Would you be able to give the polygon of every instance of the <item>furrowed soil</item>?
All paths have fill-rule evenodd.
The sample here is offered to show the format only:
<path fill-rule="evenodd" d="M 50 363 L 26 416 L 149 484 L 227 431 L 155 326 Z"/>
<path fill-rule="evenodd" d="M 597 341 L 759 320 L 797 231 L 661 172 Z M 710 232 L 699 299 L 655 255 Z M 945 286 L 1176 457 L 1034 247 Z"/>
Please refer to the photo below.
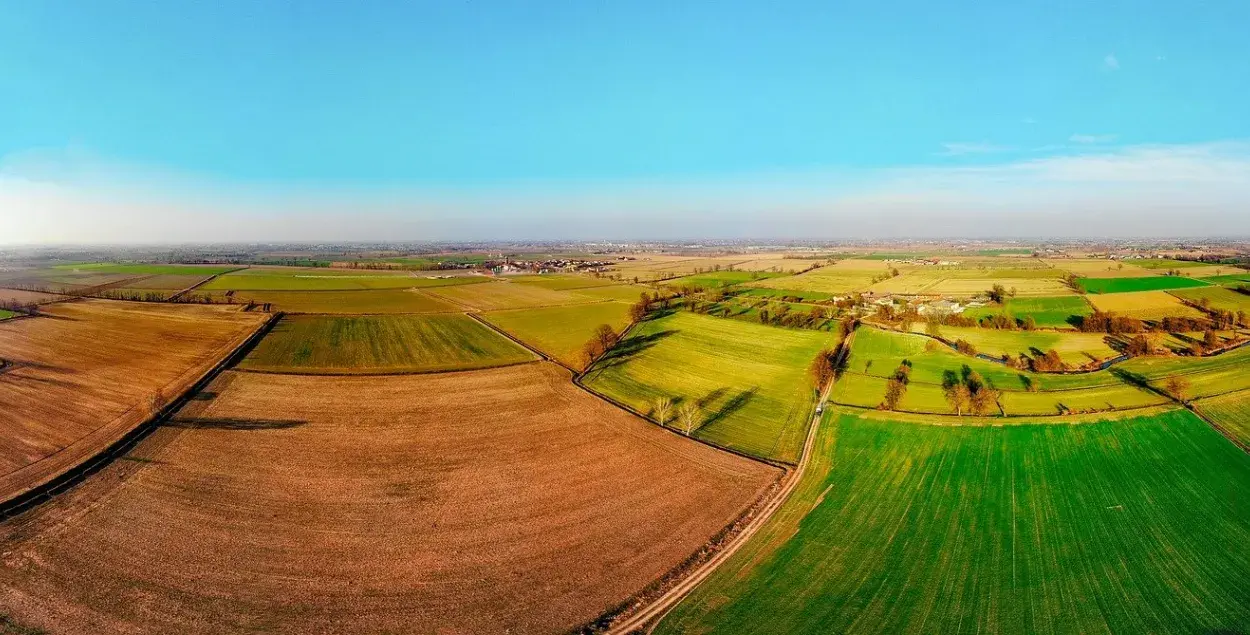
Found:
<path fill-rule="evenodd" d="M 335 378 L 227 372 L 174 418 L 131 452 L 69 493 L 31 512 L 0 524 L 0 613 L 51 632 L 94 633 L 562 633 L 594 619 L 679 565 L 744 511 L 780 476 L 779 470 L 690 441 L 633 417 L 571 385 L 567 371 L 546 363 L 439 375 Z"/>
<path fill-rule="evenodd" d="M 150 416 L 149 399 L 160 390 L 164 395 L 160 407 L 190 386 L 260 326 L 268 316 L 241 312 L 235 307 L 154 304 L 85 300 L 43 306 L 44 317 L 14 320 L 0 325 L 0 357 L 10 364 L 0 376 L 0 495 L 4 501 L 56 476 L 112 444 Z"/>

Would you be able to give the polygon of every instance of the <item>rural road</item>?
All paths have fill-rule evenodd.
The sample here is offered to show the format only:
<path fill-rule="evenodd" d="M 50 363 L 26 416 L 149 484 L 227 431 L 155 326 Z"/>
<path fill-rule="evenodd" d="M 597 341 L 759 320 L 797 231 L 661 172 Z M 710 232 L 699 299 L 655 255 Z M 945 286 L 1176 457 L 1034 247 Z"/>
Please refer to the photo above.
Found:
<path fill-rule="evenodd" d="M 645 607 L 615 623 L 605 632 L 610 635 L 624 635 L 641 631 L 650 633 L 665 615 L 757 533 L 779 508 L 785 503 L 801 481 L 809 462 L 823 413 L 814 413 L 799 462 L 781 490 L 731 542 L 706 562 L 695 569 L 684 579 Z M 840 367 L 842 359 L 850 348 L 854 333 L 844 341 L 836 366 Z M 818 404 L 824 404 L 835 382 L 831 380 L 821 392 Z"/>

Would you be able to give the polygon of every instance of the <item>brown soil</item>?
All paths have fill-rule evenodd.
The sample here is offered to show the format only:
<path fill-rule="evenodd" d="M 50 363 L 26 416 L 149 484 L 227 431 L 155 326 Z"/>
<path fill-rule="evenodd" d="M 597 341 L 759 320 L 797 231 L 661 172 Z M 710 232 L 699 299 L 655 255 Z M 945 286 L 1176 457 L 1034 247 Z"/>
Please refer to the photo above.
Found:
<path fill-rule="evenodd" d="M 41 309 L 45 316 L 0 322 L 0 358 L 8 362 L 0 380 L 0 501 L 7 500 L 60 474 L 110 445 L 147 419 L 151 413 L 150 397 L 160 390 L 168 402 L 189 387 L 263 323 L 265 316 L 240 312 L 238 308 L 164 305 L 85 300 L 47 305 Z"/>
<path fill-rule="evenodd" d="M 571 385 L 566 371 L 547 362 L 498 369 L 424 376 L 318 377 L 226 372 L 174 419 L 122 458 L 63 497 L 0 525 L 0 612 L 54 632 L 502 633 L 563 632 L 609 611 L 689 557 L 769 488 L 781 471 L 676 436 L 612 407 Z"/>
<path fill-rule="evenodd" d="M 31 303 L 42 304 L 65 299 L 69 296 L 13 289 L 0 288 L 0 302 L 18 302 L 24 304 Z"/>

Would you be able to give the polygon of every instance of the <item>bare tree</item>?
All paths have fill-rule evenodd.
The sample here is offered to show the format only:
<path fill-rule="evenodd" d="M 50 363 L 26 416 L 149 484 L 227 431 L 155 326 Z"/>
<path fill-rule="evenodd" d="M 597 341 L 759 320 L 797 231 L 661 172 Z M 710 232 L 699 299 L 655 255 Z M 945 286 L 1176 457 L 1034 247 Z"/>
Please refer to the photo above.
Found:
<path fill-rule="evenodd" d="M 689 437 L 697 427 L 699 422 L 700 414 L 700 408 L 693 400 L 685 400 L 678 409 L 678 414 L 682 431 Z"/>
<path fill-rule="evenodd" d="M 158 389 L 155 393 L 151 394 L 148 399 L 148 411 L 150 416 L 157 416 L 164 407 L 167 401 L 163 390 Z"/>
<path fill-rule="evenodd" d="M 654 416 L 657 422 L 662 425 L 666 424 L 671 414 L 673 405 L 671 399 L 667 397 L 661 397 L 656 399 L 653 411 Z"/>

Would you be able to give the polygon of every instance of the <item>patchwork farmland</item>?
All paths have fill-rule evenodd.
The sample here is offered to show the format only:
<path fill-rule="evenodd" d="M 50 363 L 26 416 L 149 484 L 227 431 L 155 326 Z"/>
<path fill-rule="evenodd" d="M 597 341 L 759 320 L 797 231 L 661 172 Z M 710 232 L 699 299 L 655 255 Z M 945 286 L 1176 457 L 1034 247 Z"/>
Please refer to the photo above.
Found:
<path fill-rule="evenodd" d="M 1170 258 L 1037 257 L 1037 250 L 1006 244 L 920 253 L 912 248 L 776 252 L 697 249 L 632 254 L 350 253 L 279 252 L 213 265 L 99 259 L 0 269 L 0 490 L 0 632 L 277 633 L 340 632 L 726 633 L 905 632 L 1238 632 L 1250 630 L 1249 557 L 1234 546 L 1250 540 L 1250 519 L 1237 494 L 1250 486 L 1250 325 L 1241 320 L 1237 267 Z"/>

